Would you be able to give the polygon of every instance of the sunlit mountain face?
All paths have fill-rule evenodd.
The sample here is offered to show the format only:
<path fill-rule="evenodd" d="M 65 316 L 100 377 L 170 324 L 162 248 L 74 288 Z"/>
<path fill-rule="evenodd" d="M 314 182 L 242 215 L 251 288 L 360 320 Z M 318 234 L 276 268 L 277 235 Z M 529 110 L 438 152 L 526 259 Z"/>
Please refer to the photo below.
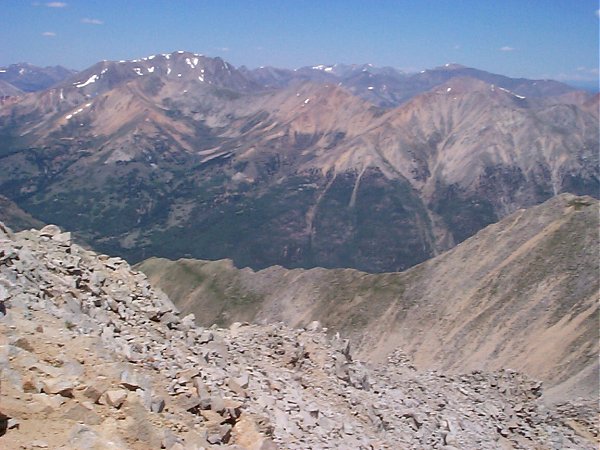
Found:
<path fill-rule="evenodd" d="M 350 267 L 376 272 L 403 270 L 446 250 L 515 210 L 534 205 L 562 192 L 598 196 L 598 97 L 554 81 L 515 79 L 453 64 L 413 74 L 367 65 L 315 65 L 294 71 L 274 68 L 238 69 L 221 59 L 179 51 L 124 61 L 103 61 L 35 93 L 15 93 L 0 109 L 0 191 L 26 213 L 41 221 L 58 223 L 74 231 L 98 249 L 123 256 L 134 262 L 149 256 L 217 258 L 231 257 L 238 265 L 260 268 L 278 264 L 288 267 Z"/>

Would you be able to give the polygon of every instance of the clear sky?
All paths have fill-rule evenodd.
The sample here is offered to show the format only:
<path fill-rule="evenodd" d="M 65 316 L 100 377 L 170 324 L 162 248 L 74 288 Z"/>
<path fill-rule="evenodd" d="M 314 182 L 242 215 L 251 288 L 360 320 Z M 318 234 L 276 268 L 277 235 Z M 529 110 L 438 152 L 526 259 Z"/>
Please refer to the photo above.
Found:
<path fill-rule="evenodd" d="M 414 71 L 453 62 L 511 76 L 590 81 L 598 79 L 599 0 L 94 0 L 37 1 L 21 0 L 0 0 L 0 66 L 18 62 L 27 62 L 42 66 L 59 64 L 74 69 L 83 69 L 100 60 L 131 59 L 157 53 L 184 50 L 222 57 L 233 64 L 254 67 L 265 65 L 292 68 L 308 65 L 337 63 L 368 63 Z"/>

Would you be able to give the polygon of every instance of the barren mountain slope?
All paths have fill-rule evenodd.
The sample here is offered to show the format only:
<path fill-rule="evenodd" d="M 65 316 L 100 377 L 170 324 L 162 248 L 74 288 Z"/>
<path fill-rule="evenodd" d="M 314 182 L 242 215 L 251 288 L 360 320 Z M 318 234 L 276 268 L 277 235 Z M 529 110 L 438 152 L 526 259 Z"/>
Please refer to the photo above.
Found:
<path fill-rule="evenodd" d="M 196 327 L 193 315 L 182 316 L 164 294 L 152 288 L 144 275 L 134 270 L 121 258 L 99 255 L 72 243 L 70 234 L 53 225 L 14 234 L 0 222 L 0 425 L 0 448 L 8 450 L 46 448 L 61 450 L 82 449 L 143 450 L 164 448 L 170 450 L 230 449 L 234 450 L 321 449 L 402 449 L 425 448 L 531 449 L 538 448 L 591 450 L 598 445 L 597 406 L 594 402 L 574 401 L 555 406 L 544 405 L 539 398 L 543 391 L 542 384 L 514 371 L 476 372 L 454 375 L 416 370 L 402 352 L 396 352 L 383 364 L 367 365 L 356 359 L 347 338 L 328 338 L 317 321 L 302 329 L 290 329 L 278 323 L 260 326 L 237 323 L 226 329 Z"/>
<path fill-rule="evenodd" d="M 263 323 L 280 320 L 292 326 L 300 326 L 318 318 L 328 328 L 351 336 L 362 357 L 378 361 L 397 348 L 405 349 L 418 366 L 456 371 L 510 367 L 542 379 L 555 388 L 551 399 L 598 395 L 598 200 L 562 194 L 536 207 L 515 212 L 496 224 L 489 226 L 450 251 L 402 273 L 368 274 L 352 270 L 290 270 L 274 267 L 257 272 L 247 269 L 238 270 L 228 261 L 211 262 L 187 260 L 171 261 L 153 258 L 138 266 L 185 312 L 194 312 L 204 325 L 246 320 Z"/>

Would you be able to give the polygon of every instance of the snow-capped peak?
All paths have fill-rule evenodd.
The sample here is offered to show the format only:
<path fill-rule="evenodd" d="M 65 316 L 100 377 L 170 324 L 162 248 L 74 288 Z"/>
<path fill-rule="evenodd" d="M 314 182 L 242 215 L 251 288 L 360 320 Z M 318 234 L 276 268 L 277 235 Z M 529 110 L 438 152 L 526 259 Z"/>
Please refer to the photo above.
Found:
<path fill-rule="evenodd" d="M 332 71 L 334 66 L 330 66 L 322 65 L 322 64 L 320 65 L 312 66 L 313 71 L 314 70 L 318 70 L 327 72 L 331 72 Z"/>

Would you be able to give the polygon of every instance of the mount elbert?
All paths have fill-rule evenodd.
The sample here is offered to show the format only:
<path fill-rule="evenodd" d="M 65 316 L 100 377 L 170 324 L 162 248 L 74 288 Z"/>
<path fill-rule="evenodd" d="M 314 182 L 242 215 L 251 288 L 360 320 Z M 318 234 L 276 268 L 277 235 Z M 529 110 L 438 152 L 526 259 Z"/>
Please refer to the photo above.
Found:
<path fill-rule="evenodd" d="M 599 97 L 554 81 L 514 79 L 452 64 L 412 75 L 366 65 L 313 66 L 296 70 L 236 68 L 222 60 L 181 51 L 129 61 L 103 61 L 82 72 L 18 65 L 0 71 L 0 219 L 21 233 L 0 226 L 0 298 L 10 306 L 1 323 L 7 357 L 1 360 L 11 400 L 0 412 L 11 417 L 4 440 L 22 446 L 41 428 L 45 446 L 67 448 L 209 448 L 226 445 L 252 449 L 293 448 L 593 448 L 597 447 L 598 341 Z M 55 225 L 59 225 L 89 247 L 130 261 L 86 251 Z"/>
<path fill-rule="evenodd" d="M 401 271 L 440 253 L 515 210 L 537 204 L 561 192 L 598 196 L 598 98 L 553 81 L 513 79 L 452 64 L 412 75 L 366 66 L 318 66 L 292 71 L 268 68 L 239 70 L 222 60 L 180 51 L 131 61 L 101 62 L 46 89 L 9 101 L 0 110 L 0 191 L 35 218 L 70 229 L 99 250 L 124 256 L 133 263 L 150 256 L 214 259 L 231 258 L 237 266 L 258 269 L 277 264 L 287 267 L 351 267 L 372 272 Z"/>

